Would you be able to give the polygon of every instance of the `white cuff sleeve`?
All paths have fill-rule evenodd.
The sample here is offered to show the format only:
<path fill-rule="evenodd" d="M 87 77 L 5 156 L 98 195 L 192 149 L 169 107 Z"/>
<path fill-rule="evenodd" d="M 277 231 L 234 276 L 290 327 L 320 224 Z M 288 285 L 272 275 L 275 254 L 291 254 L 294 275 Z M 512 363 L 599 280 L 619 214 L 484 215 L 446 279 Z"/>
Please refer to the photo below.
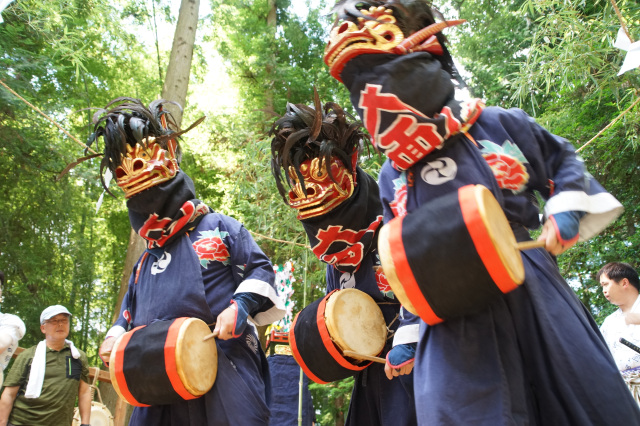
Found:
<path fill-rule="evenodd" d="M 544 211 L 546 217 L 559 213 L 569 211 L 582 211 L 587 213 L 581 219 L 579 233 L 579 241 L 584 241 L 596 235 L 604 229 L 620 215 L 624 209 L 621 203 L 609 193 L 603 192 L 591 195 L 581 191 L 563 191 L 554 196 L 547 201 Z"/>
<path fill-rule="evenodd" d="M 126 332 L 126 330 L 121 326 L 117 325 L 110 328 L 105 337 L 105 339 L 109 337 L 113 337 L 117 338 Z"/>
<path fill-rule="evenodd" d="M 394 347 L 401 344 L 414 343 L 418 342 L 419 336 L 419 324 L 410 325 L 399 327 L 394 335 L 393 344 Z"/>
<path fill-rule="evenodd" d="M 274 288 L 267 282 L 255 279 L 247 279 L 240 284 L 234 293 L 255 293 L 267 298 L 275 305 L 265 311 L 257 313 L 251 320 L 259 326 L 267 325 L 277 321 L 283 318 L 286 312 L 283 300 L 279 296 Z"/>

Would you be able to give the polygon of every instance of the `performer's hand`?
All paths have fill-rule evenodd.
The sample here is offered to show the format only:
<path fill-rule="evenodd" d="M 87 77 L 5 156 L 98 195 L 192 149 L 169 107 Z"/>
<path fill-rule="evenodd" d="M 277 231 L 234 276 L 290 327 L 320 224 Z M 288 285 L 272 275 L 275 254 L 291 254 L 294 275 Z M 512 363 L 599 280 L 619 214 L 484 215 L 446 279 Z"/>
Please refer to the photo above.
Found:
<path fill-rule="evenodd" d="M 413 368 L 414 364 L 414 360 L 411 360 L 410 362 L 399 368 L 392 368 L 389 364 L 385 364 L 385 373 L 388 379 L 391 380 L 395 377 L 402 375 L 410 374 Z"/>
<path fill-rule="evenodd" d="M 626 314 L 625 315 L 625 323 L 628 325 L 636 325 L 640 324 L 640 313 L 628 313 Z"/>
<path fill-rule="evenodd" d="M 579 227 L 580 219 L 584 214 L 583 212 L 571 211 L 551 215 L 545 223 L 543 227 L 542 232 L 538 239 L 539 240 L 545 241 L 545 249 L 553 255 L 558 255 L 564 252 L 573 246 L 577 242 L 579 235 Z"/>
<path fill-rule="evenodd" d="M 414 366 L 416 343 L 411 343 L 407 344 L 401 344 L 393 347 L 386 356 L 385 373 L 388 379 L 391 380 L 395 377 L 402 375 L 410 374 Z"/>
<path fill-rule="evenodd" d="M 113 335 L 105 339 L 101 345 L 99 349 L 99 356 L 103 362 L 106 367 L 109 367 L 109 361 L 112 350 L 116 340 Z"/>
<path fill-rule="evenodd" d="M 235 304 L 232 304 L 218 315 L 213 333 L 218 332 L 218 339 L 222 340 L 226 340 L 230 339 L 234 337 L 233 332 L 235 327 L 237 314 L 237 309 Z"/>
<path fill-rule="evenodd" d="M 557 239 L 555 228 L 551 221 L 547 221 L 544 225 L 541 233 L 537 240 L 540 241 L 545 241 L 545 250 L 554 255 L 559 255 L 565 251 L 570 247 L 564 247 Z"/>

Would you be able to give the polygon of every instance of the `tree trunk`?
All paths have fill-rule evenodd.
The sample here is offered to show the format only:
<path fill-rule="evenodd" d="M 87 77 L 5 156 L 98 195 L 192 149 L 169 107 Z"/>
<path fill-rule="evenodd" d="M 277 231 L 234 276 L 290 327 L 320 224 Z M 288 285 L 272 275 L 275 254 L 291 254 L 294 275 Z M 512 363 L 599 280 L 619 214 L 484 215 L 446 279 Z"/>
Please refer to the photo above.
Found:
<path fill-rule="evenodd" d="M 193 53 L 196 32 L 198 20 L 199 0 L 182 0 L 171 52 L 170 59 L 162 92 L 162 98 L 179 103 L 184 108 L 186 104 L 186 99 Z M 182 119 L 182 114 L 177 108 L 168 107 L 177 123 L 180 127 Z"/>
<path fill-rule="evenodd" d="M 276 61 L 274 48 L 271 51 L 270 59 L 267 63 L 266 68 L 266 73 L 270 80 L 268 85 L 265 89 L 265 110 L 275 112 L 274 107 L 274 96 L 273 89 L 274 85 L 273 82 L 274 66 Z M 275 39 L 276 28 L 277 6 L 275 0 L 269 0 L 269 9 L 267 17 L 267 24 L 272 35 Z"/>
<path fill-rule="evenodd" d="M 162 93 L 162 98 L 171 101 L 175 101 L 184 108 L 186 101 L 193 51 L 198 20 L 199 0 L 182 0 L 167 71 Z M 123 298 L 127 291 L 129 278 L 138 259 L 145 249 L 145 241 L 132 229 L 130 235 L 130 239 L 122 275 L 119 295 L 114 314 L 114 322 L 119 315 Z M 171 112 L 176 123 L 180 128 L 182 119 L 182 112 L 171 104 L 166 107 Z"/>
<path fill-rule="evenodd" d="M 335 421 L 335 426 L 344 426 L 345 422 L 344 411 L 340 410 L 344 402 L 344 398 L 342 395 L 341 397 L 335 399 L 335 405 L 337 409 Z"/>

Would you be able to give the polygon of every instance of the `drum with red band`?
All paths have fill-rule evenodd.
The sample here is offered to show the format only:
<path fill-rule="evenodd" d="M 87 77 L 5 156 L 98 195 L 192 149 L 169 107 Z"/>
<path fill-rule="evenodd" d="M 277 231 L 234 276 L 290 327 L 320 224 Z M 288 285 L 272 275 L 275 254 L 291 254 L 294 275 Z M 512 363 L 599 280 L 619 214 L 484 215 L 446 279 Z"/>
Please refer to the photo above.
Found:
<path fill-rule="evenodd" d="M 317 383 L 323 384 L 346 378 L 365 368 L 372 363 L 345 357 L 343 351 L 352 351 L 362 355 L 375 356 L 381 352 L 386 342 L 387 328 L 382 312 L 371 296 L 359 290 L 354 289 L 334 290 L 334 291 L 310 304 L 297 314 L 292 324 L 289 336 L 289 341 L 293 355 L 307 376 Z"/>
<path fill-rule="evenodd" d="M 188 400 L 198 398 L 210 390 L 214 383 L 217 373 L 217 347 L 214 339 L 203 341 L 204 337 L 210 334 L 210 327 L 203 321 L 196 318 L 178 318 L 174 320 L 157 321 L 147 326 L 137 327 L 119 337 L 115 343 L 111 353 L 109 367 L 112 384 L 119 396 L 130 404 L 136 406 L 143 406 L 169 404 L 182 400 Z"/>
<path fill-rule="evenodd" d="M 499 203 L 488 189 L 480 185 L 468 185 L 453 193 L 438 198 L 403 217 L 394 218 L 381 229 L 378 241 L 378 249 L 383 269 L 394 293 L 406 309 L 422 318 L 427 324 L 434 325 L 445 320 L 477 312 L 503 294 L 513 290 L 524 281 L 524 267 L 514 234 Z"/>

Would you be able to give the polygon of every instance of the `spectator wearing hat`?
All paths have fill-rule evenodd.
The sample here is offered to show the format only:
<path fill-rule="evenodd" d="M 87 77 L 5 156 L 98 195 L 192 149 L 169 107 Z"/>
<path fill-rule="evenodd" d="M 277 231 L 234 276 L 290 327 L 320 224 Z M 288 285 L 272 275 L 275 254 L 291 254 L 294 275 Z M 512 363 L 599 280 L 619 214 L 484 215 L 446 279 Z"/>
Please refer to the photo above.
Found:
<path fill-rule="evenodd" d="M 70 329 L 71 314 L 64 306 L 55 305 L 45 308 L 40 317 L 40 328 L 45 337 L 39 344 L 23 351 L 16 359 L 4 382 L 5 388 L 0 399 L 0 426 L 38 425 L 43 426 L 69 426 L 72 422 L 76 396 L 77 396 L 82 425 L 87 426 L 90 420 L 91 394 L 88 378 L 89 369 L 87 355 L 76 348 L 72 342 L 67 339 Z"/>
<path fill-rule="evenodd" d="M 26 329 L 22 320 L 15 315 L 2 313 L 0 311 L 0 377 L 2 377 L 2 372 L 8 365 L 18 345 L 19 340 L 24 336 Z M 1 299 L 4 286 L 5 278 L 4 272 L 0 271 L 0 299 Z M 2 380 L 0 378 L 0 385 L 2 384 Z"/>

